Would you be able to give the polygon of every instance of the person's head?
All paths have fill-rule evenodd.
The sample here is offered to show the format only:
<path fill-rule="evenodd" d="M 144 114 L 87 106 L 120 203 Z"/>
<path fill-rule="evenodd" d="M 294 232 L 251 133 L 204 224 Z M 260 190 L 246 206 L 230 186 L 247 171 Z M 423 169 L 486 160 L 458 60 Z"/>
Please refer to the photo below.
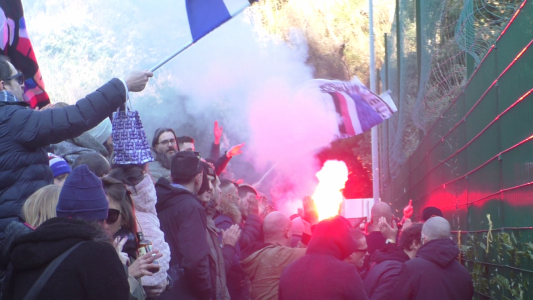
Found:
<path fill-rule="evenodd" d="M 235 183 L 230 180 L 226 179 L 222 179 L 221 182 L 220 186 L 221 190 L 221 201 L 223 200 L 234 205 L 238 207 L 239 206 L 239 202 L 238 187 Z"/>
<path fill-rule="evenodd" d="M 66 179 L 70 173 L 72 171 L 70 166 L 68 164 L 64 159 L 51 153 L 48 153 L 49 163 L 49 165 L 52 170 L 54 178 L 54 185 L 61 187 L 62 187 Z"/>
<path fill-rule="evenodd" d="M 344 260 L 347 262 L 356 266 L 360 268 L 364 265 L 365 257 L 368 252 L 368 248 L 365 236 L 363 232 L 358 229 L 350 228 L 350 234 L 351 238 L 355 241 L 356 245 L 356 250 L 349 256 Z"/>
<path fill-rule="evenodd" d="M 58 202 L 59 196 L 61 191 L 61 187 L 54 185 L 48 185 L 38 190 L 27 199 L 24 204 L 22 209 L 25 221 L 34 228 L 38 227 L 47 220 L 56 217 L 56 209 Z"/>
<path fill-rule="evenodd" d="M 288 247 L 291 245 L 291 240 L 293 235 L 292 228 L 292 223 L 290 218 L 279 212 L 272 212 L 266 216 L 263 222 L 263 227 L 264 239 L 265 243 L 277 244 Z"/>
<path fill-rule="evenodd" d="M 110 177 L 103 177 L 101 180 L 109 202 L 109 209 L 108 216 L 106 220 L 107 229 L 110 236 L 114 236 L 122 227 L 125 227 L 133 233 L 137 233 L 137 225 L 135 217 L 134 205 L 133 201 L 122 182 Z"/>
<path fill-rule="evenodd" d="M 390 224 L 392 220 L 393 216 L 392 214 L 392 210 L 389 204 L 383 202 L 379 202 L 375 204 L 374 204 L 371 210 L 371 221 L 374 226 L 371 230 L 375 231 L 379 231 L 379 229 L 377 225 L 378 224 L 381 217 L 385 217 L 388 223 Z"/>
<path fill-rule="evenodd" d="M 111 122 L 109 118 L 106 118 L 101 122 L 93 128 L 87 131 L 88 134 L 92 137 L 100 144 L 105 145 L 110 139 L 112 132 L 112 126 Z"/>
<path fill-rule="evenodd" d="M 17 101 L 24 101 L 23 95 L 24 91 L 24 77 L 22 73 L 16 70 L 14 66 L 9 62 L 3 59 L 0 59 L 0 88 L 10 93 L 15 97 Z"/>
<path fill-rule="evenodd" d="M 206 162 L 202 161 L 201 163 L 203 170 L 202 185 L 199 190 L 198 192 L 198 196 L 202 204 L 205 206 L 211 201 L 213 190 L 213 181 L 216 176 L 215 170 Z"/>
<path fill-rule="evenodd" d="M 194 143 L 195 143 L 193 138 L 188 136 L 181 136 L 177 138 L 179 149 L 179 151 L 195 151 L 195 147 Z"/>
<path fill-rule="evenodd" d="M 431 218 L 436 216 L 441 217 L 443 217 L 443 213 L 442 212 L 439 208 L 430 206 L 425 208 L 422 213 L 421 222 L 423 223 L 430 219 Z"/>
<path fill-rule="evenodd" d="M 421 246 L 421 235 L 423 224 L 421 223 L 415 223 L 403 230 L 401 234 L 398 246 L 403 249 L 404 252 L 412 259 L 416 257 L 416 253 Z"/>
<path fill-rule="evenodd" d="M 202 185 L 203 177 L 203 168 L 201 162 L 201 158 L 199 157 L 199 153 L 190 151 L 183 151 L 178 153 L 172 158 L 171 169 L 171 174 L 172 182 L 183 186 L 196 195 L 200 189 Z"/>
<path fill-rule="evenodd" d="M 216 207 L 217 209 L 220 204 L 222 192 L 220 185 L 221 187 L 220 177 L 218 176 L 216 176 L 212 182 L 213 182 L 213 186 L 212 199 L 213 200 Z"/>
<path fill-rule="evenodd" d="M 116 179 L 120 181 L 129 186 L 134 187 L 144 180 L 146 164 L 142 165 L 136 164 L 130 164 L 126 165 L 114 165 L 108 176 L 109 177 Z"/>
<path fill-rule="evenodd" d="M 108 213 L 109 203 L 107 199 L 100 180 L 94 173 L 90 171 L 87 165 L 81 165 L 73 169 L 66 181 L 60 193 L 56 211 L 58 217 L 76 218 L 82 219 L 89 222 L 93 222 L 97 221 L 102 223 L 107 219 Z"/>
<path fill-rule="evenodd" d="M 243 216 L 247 216 L 249 211 L 249 206 L 252 205 L 258 206 L 258 201 L 257 199 L 259 196 L 258 192 L 252 186 L 245 184 L 243 184 L 239 186 L 238 191 L 239 199 L 240 197 L 239 204 L 239 209 L 240 209 Z"/>
<path fill-rule="evenodd" d="M 72 166 L 73 169 L 81 165 L 86 165 L 89 169 L 89 170 L 95 174 L 99 177 L 103 177 L 109 173 L 111 168 L 109 161 L 99 153 L 85 153 L 78 156 L 74 162 Z"/>
<path fill-rule="evenodd" d="M 445 219 L 441 217 L 436 216 L 431 218 L 424 223 L 421 234 L 421 241 L 423 245 L 433 240 L 439 239 L 450 238 L 451 234 L 451 228 L 449 222 Z"/>
<path fill-rule="evenodd" d="M 157 153 L 161 155 L 165 155 L 169 160 L 173 155 L 179 151 L 177 144 L 177 140 L 176 135 L 173 129 L 169 128 L 158 128 L 155 132 L 152 141 L 152 150 Z"/>

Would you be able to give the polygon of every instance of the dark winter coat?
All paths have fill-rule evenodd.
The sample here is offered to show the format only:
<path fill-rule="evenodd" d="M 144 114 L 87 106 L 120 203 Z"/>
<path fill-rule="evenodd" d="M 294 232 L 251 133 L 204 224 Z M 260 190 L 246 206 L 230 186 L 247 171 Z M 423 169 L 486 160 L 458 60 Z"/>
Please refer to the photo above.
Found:
<path fill-rule="evenodd" d="M 114 247 L 108 242 L 95 241 L 102 232 L 85 221 L 76 219 L 54 218 L 45 222 L 33 232 L 22 236 L 15 240 L 12 255 L 13 272 L 4 299 L 23 299 L 26 294 L 49 264 L 60 255 L 79 242 L 86 241 L 66 257 L 49 279 L 37 299 L 94 299 L 125 300 L 129 298 L 129 287 L 126 269 L 120 260 Z"/>
<path fill-rule="evenodd" d="M 371 300 L 387 300 L 391 298 L 392 292 L 398 280 L 398 275 L 404 263 L 411 258 L 400 248 L 393 244 L 388 244 L 381 250 L 376 251 L 371 258 L 371 266 L 365 277 L 364 282 L 365 291 Z"/>
<path fill-rule="evenodd" d="M 224 171 L 228 164 L 231 159 L 232 158 L 227 156 L 226 151 L 221 157 L 220 152 L 220 144 L 215 144 L 213 143 L 211 148 L 210 155 L 210 159 L 214 161 L 215 169 L 216 174 L 219 175 Z"/>
<path fill-rule="evenodd" d="M 30 110 L 23 102 L 0 102 L 0 242 L 4 237 L 5 228 L 13 221 L 19 220 L 23 203 L 29 196 L 42 187 L 53 183 L 53 174 L 50 168 L 47 152 L 42 148 L 48 145 L 58 143 L 67 139 L 74 138 L 97 125 L 125 102 L 126 94 L 124 84 L 118 79 L 114 79 L 86 97 L 78 101 L 76 105 L 39 111 Z"/>
<path fill-rule="evenodd" d="M 165 178 L 161 178 L 156 184 L 157 201 L 156 208 L 161 227 L 171 251 L 170 272 L 176 281 L 171 291 L 166 292 L 161 295 L 160 299 L 182 299 L 194 299 L 205 300 L 213 298 L 215 294 L 212 285 L 212 277 L 217 275 L 211 273 L 210 259 L 211 251 L 207 241 L 207 221 L 205 211 L 197 196 L 188 190 L 172 186 Z"/>
<path fill-rule="evenodd" d="M 350 234 L 347 222 L 340 217 L 336 217 L 319 222 L 315 228 L 305 256 L 288 265 L 283 272 L 280 279 L 279 294 L 279 300 L 312 300 L 316 299 L 341 300 L 363 300 L 368 299 L 364 291 L 363 284 L 356 267 L 343 261 L 357 249 L 356 245 Z"/>
<path fill-rule="evenodd" d="M 241 224 L 242 234 L 239 240 L 239 244 L 241 249 L 245 249 L 252 244 L 262 240 L 262 219 L 258 215 L 250 214 L 246 217 L 244 224 Z"/>
<path fill-rule="evenodd" d="M 238 300 L 249 299 L 249 285 L 245 274 L 240 264 L 241 249 L 240 242 L 235 245 L 235 254 L 231 260 L 226 263 L 226 281 L 229 293 L 232 300 Z M 241 215 L 238 208 L 234 205 L 223 200 L 219 207 L 219 213 L 214 220 L 215 226 L 220 230 L 226 230 L 235 224 L 240 224 L 241 220 Z M 219 233 L 219 240 L 222 244 L 222 235 Z M 243 235 L 241 233 L 241 240 Z"/>
<path fill-rule="evenodd" d="M 368 247 L 368 252 L 371 257 L 373 255 L 375 251 L 380 250 L 384 248 L 386 244 L 386 240 L 385 238 L 380 231 L 372 231 L 366 235 L 366 239 Z"/>
<path fill-rule="evenodd" d="M 428 299 L 437 300 L 471 300 L 473 296 L 473 284 L 471 276 L 465 267 L 456 260 L 459 253 L 457 245 L 451 240 L 447 239 L 439 239 L 428 242 L 417 251 L 417 257 L 405 263 L 401 270 L 397 284 L 390 299 L 401 300 L 424 300 Z"/>

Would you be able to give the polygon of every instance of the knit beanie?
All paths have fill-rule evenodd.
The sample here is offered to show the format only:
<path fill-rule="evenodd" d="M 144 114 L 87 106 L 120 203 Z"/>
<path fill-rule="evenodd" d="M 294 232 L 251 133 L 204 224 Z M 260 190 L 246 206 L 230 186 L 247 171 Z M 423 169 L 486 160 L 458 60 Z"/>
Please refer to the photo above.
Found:
<path fill-rule="evenodd" d="M 112 124 L 109 118 L 106 118 L 100 123 L 95 127 L 87 132 L 88 134 L 97 140 L 100 144 L 104 144 L 112 134 Z"/>
<path fill-rule="evenodd" d="M 48 153 L 49 163 L 49 165 L 52 170 L 54 178 L 67 173 L 71 173 L 72 171 L 71 167 L 68 164 L 64 159 L 52 153 Z"/>
<path fill-rule="evenodd" d="M 199 156 L 199 154 L 191 151 L 182 151 L 175 154 L 172 159 L 171 166 L 171 176 L 174 181 L 189 181 L 195 176 L 201 173 L 203 170 Z"/>
<path fill-rule="evenodd" d="M 74 169 L 66 180 L 60 194 L 56 210 L 58 217 L 79 218 L 88 221 L 104 221 L 107 217 L 109 204 L 102 186 L 102 182 L 94 173 L 90 171 L 87 165 L 80 165 Z"/>
<path fill-rule="evenodd" d="M 428 220 L 432 217 L 436 216 L 443 217 L 443 213 L 442 212 L 439 208 L 431 206 L 429 206 L 424 209 L 422 213 L 422 219 L 421 217 L 422 222 L 426 222 Z"/>

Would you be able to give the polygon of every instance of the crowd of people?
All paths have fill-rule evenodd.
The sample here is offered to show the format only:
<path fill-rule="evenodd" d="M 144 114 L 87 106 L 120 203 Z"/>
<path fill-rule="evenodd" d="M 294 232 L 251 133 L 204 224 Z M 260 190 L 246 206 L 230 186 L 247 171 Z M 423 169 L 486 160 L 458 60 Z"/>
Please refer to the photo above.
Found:
<path fill-rule="evenodd" d="M 153 161 L 124 164 L 115 163 L 125 153 L 114 151 L 110 115 L 124 105 L 129 92 L 142 92 L 153 73 L 135 72 L 122 79 L 113 79 L 74 105 L 59 103 L 40 110 L 29 109 L 22 98 L 21 75 L 8 60 L 0 59 L 0 150 L 0 269 L 1 299 L 167 299 L 229 300 L 312 299 L 471 299 L 473 295 L 472 279 L 467 269 L 457 261 L 458 247 L 451 238 L 450 225 L 437 207 L 425 208 L 421 223 L 411 221 L 412 207 L 406 209 L 406 218 L 397 224 L 389 205 L 383 202 L 374 205 L 370 222 L 364 230 L 353 228 L 348 220 L 340 216 L 318 222 L 310 197 L 303 199 L 303 208 L 297 215 L 289 217 L 273 210 L 253 186 L 224 177 L 224 171 L 232 157 L 241 154 L 242 143 L 220 154 L 221 127 L 215 122 L 214 139 L 209 157 L 204 159 L 196 150 L 194 137 L 177 135 L 173 129 L 161 127 L 155 131 L 148 154 Z"/>

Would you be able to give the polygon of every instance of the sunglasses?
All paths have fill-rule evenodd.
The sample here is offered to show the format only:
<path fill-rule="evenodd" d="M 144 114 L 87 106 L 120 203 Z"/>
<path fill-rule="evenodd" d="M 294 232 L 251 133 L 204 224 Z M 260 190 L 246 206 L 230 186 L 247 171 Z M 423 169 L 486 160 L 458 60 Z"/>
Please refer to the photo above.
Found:
<path fill-rule="evenodd" d="M 4 80 L 4 81 L 8 81 L 14 79 L 16 79 L 19 84 L 22 85 L 24 82 L 24 77 L 23 73 L 19 72 L 18 73 L 5 79 Z"/>
<path fill-rule="evenodd" d="M 120 210 L 114 209 L 108 209 L 108 216 L 106 220 L 106 223 L 110 225 L 116 223 L 121 213 Z"/>

